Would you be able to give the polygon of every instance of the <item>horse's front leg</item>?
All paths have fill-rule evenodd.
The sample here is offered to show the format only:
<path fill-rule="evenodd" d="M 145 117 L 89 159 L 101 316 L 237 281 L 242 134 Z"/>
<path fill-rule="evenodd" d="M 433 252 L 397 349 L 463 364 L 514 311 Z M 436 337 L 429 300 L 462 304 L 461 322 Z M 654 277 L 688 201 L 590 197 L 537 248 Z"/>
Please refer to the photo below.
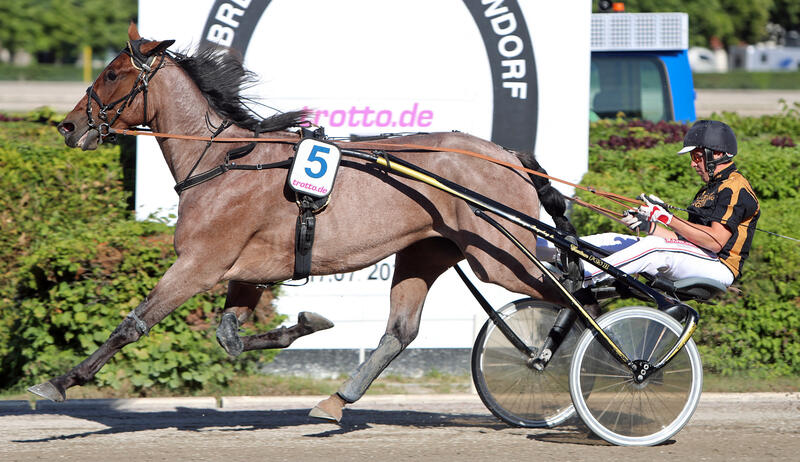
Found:
<path fill-rule="evenodd" d="M 315 332 L 333 327 L 333 323 L 318 314 L 307 312 L 299 313 L 297 325 L 289 327 L 280 327 L 267 332 L 241 338 L 238 332 L 240 326 L 253 312 L 261 297 L 263 289 L 255 285 L 231 280 L 228 285 L 228 289 L 225 308 L 216 332 L 218 342 L 228 354 L 235 357 L 245 351 L 264 349 L 286 348 L 298 338 Z"/>
<path fill-rule="evenodd" d="M 168 270 L 143 302 L 126 317 L 110 335 L 106 342 L 85 360 L 65 374 L 29 388 L 32 393 L 54 401 L 64 401 L 66 397 L 66 389 L 76 385 L 82 385 L 93 379 L 97 372 L 120 350 L 126 345 L 135 342 L 143 335 L 148 333 L 151 328 L 193 295 L 209 289 L 218 281 L 222 273 L 208 270 L 202 271 L 192 263 L 183 261 L 179 258 Z"/>
<path fill-rule="evenodd" d="M 371 384 L 390 363 L 398 355 L 416 338 L 423 305 L 430 287 L 438 277 L 462 258 L 462 253 L 453 243 L 442 238 L 431 238 L 418 242 L 396 254 L 395 269 L 390 296 L 390 314 L 386 330 L 377 347 L 342 386 L 328 398 L 317 404 L 310 412 L 309 416 L 340 422 L 344 406 L 361 398 Z"/>

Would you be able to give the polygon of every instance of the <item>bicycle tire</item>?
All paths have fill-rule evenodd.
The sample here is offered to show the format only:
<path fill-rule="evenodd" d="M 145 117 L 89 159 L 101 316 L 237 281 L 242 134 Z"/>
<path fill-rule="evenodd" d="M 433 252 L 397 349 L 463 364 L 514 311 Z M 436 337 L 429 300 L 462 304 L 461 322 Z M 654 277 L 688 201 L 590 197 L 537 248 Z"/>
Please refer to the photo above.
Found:
<path fill-rule="evenodd" d="M 569 389 L 569 365 L 575 345 L 582 329 L 579 323 L 575 323 L 544 371 L 537 371 L 527 365 L 527 357 L 515 348 L 490 319 L 485 323 L 477 337 L 473 348 L 471 361 L 473 382 L 483 403 L 499 419 L 512 426 L 528 428 L 549 428 L 559 425 L 574 415 Z M 511 302 L 497 311 L 509 326 L 528 346 L 540 347 L 550 330 L 561 307 L 544 301 L 527 298 Z"/>
<path fill-rule="evenodd" d="M 570 391 L 575 409 L 583 421 L 596 435 L 613 444 L 625 446 L 652 446 L 671 438 L 689 421 L 698 404 L 702 388 L 702 364 L 695 344 L 691 339 L 667 365 L 640 384 L 634 383 L 632 372 L 609 353 L 599 342 L 594 331 L 586 330 L 578 341 L 570 369 Z M 651 308 L 641 307 L 627 307 L 610 312 L 597 319 L 597 323 L 631 360 L 641 359 L 656 362 L 671 349 L 682 330 L 682 326 L 669 315 Z"/>

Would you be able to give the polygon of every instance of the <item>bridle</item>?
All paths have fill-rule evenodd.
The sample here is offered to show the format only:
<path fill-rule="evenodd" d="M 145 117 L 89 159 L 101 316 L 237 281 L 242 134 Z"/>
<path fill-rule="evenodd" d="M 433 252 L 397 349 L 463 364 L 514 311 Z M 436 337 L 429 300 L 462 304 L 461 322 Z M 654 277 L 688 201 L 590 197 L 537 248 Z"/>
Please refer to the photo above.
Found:
<path fill-rule="evenodd" d="M 131 101 L 141 92 L 143 96 L 143 110 L 142 125 L 147 124 L 147 95 L 149 82 L 152 78 L 165 64 L 166 50 L 151 56 L 147 56 L 141 53 L 140 46 L 145 40 L 127 41 L 127 46 L 119 53 L 129 55 L 133 67 L 139 71 L 137 78 L 127 95 L 105 105 L 93 88 L 94 83 L 87 88 L 87 106 L 86 111 L 89 130 L 97 130 L 99 134 L 99 143 L 103 143 L 104 139 L 113 135 L 111 127 Z M 93 117 L 91 103 L 93 99 L 99 107 L 98 118 L 101 123 L 96 123 Z M 114 109 L 119 105 L 110 120 L 107 112 Z"/>

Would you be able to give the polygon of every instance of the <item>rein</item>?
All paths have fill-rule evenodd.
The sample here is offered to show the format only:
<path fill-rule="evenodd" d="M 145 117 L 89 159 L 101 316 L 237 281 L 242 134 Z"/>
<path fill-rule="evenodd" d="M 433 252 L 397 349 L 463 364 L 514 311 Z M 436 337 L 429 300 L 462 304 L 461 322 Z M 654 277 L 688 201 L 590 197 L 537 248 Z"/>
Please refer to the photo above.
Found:
<path fill-rule="evenodd" d="M 87 88 L 87 124 L 90 129 L 97 130 L 99 138 L 98 143 L 102 143 L 108 136 L 116 135 L 151 136 L 159 138 L 202 141 L 207 143 L 206 148 L 186 178 L 175 185 L 176 192 L 180 195 L 182 191 L 210 180 L 230 170 L 260 170 L 285 166 L 289 164 L 289 160 L 269 164 L 239 165 L 229 161 L 247 155 L 256 143 L 275 143 L 296 144 L 300 136 L 289 137 L 267 138 L 222 137 L 218 136 L 228 125 L 224 124 L 211 136 L 199 136 L 171 134 L 149 131 L 111 128 L 131 101 L 141 92 L 143 96 L 143 110 L 142 125 L 147 124 L 147 94 L 149 82 L 156 73 L 164 66 L 168 53 L 165 48 L 175 41 L 163 42 L 164 48 L 151 55 L 144 55 L 140 49 L 142 39 L 127 42 L 127 46 L 121 52 L 129 55 L 132 66 L 140 72 L 130 92 L 125 96 L 108 104 L 103 104 L 98 94 L 94 90 L 94 83 Z M 586 191 L 614 202 L 626 208 L 631 208 L 631 203 L 635 206 L 645 205 L 643 201 L 577 184 L 531 169 L 500 160 L 472 151 L 455 148 L 445 150 L 430 146 L 402 143 L 386 143 L 366 141 L 336 141 L 339 145 L 346 149 L 391 152 L 413 151 L 436 152 L 452 152 L 477 158 Z M 211 144 L 216 143 L 252 143 L 250 148 L 245 147 L 245 152 L 238 154 L 239 149 L 232 150 L 227 155 L 223 164 L 202 173 L 191 176 Z M 567 199 L 619 222 L 623 214 L 581 201 L 576 196 Z M 100 124 L 95 123 L 92 114 L 92 99 L 98 104 Z M 758 231 L 800 242 L 800 240 L 757 228 Z M 122 103 L 109 122 L 107 112 Z M 667 204 L 663 204 L 667 209 L 686 210 Z M 676 216 L 681 221 L 688 221 Z M 157 58 L 159 62 L 153 67 Z"/>
<path fill-rule="evenodd" d="M 360 141 L 336 141 L 342 148 L 356 150 L 366 150 L 392 152 L 409 151 L 442 152 L 452 152 L 481 159 L 516 170 L 521 171 L 592 193 L 616 203 L 630 209 L 630 204 L 644 205 L 643 201 L 577 184 L 530 169 L 468 150 L 454 148 L 445 150 L 434 147 L 412 144 L 403 144 Z M 139 136 L 149 136 L 160 138 L 201 141 L 212 143 L 272 143 L 295 144 L 300 140 L 300 136 L 263 138 L 251 137 L 226 137 L 182 135 L 138 130 L 109 128 L 108 134 Z M 175 186 L 175 190 L 179 195 L 184 190 L 207 181 L 230 170 L 258 170 L 289 166 L 291 159 L 269 164 L 239 165 L 228 161 L 244 156 L 252 150 L 252 144 L 245 154 L 233 155 L 237 150 L 228 153 L 225 163 L 210 170 L 186 179 Z M 618 222 L 623 214 L 581 200 L 576 197 L 567 197 L 567 199 Z M 778 237 L 800 242 L 800 239 L 757 228 L 756 230 Z M 687 210 L 668 204 L 662 204 L 671 209 L 683 211 Z M 684 218 L 675 216 L 676 219 L 687 222 Z"/>
<path fill-rule="evenodd" d="M 444 149 L 422 145 L 372 142 L 360 141 L 337 141 L 337 145 L 345 149 L 383 151 L 389 152 L 412 151 L 439 152 L 452 152 L 477 158 L 520 171 L 538 176 L 598 195 L 625 207 L 630 208 L 626 203 L 644 205 L 642 201 L 617 194 L 580 185 L 530 169 L 468 150 L 453 148 Z M 226 143 L 276 143 L 295 144 L 299 141 L 300 137 L 256 138 L 182 135 L 127 129 L 115 129 L 111 128 L 110 134 L 141 136 L 149 136 L 160 138 Z M 603 210 L 620 218 L 621 214 L 603 209 Z"/>

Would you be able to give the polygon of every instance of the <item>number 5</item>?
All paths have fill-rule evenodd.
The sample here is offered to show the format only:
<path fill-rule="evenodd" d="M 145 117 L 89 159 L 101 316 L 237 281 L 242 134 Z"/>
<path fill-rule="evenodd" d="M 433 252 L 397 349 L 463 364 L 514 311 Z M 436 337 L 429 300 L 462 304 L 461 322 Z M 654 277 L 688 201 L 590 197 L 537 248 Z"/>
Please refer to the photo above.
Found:
<path fill-rule="evenodd" d="M 327 170 L 327 162 L 322 158 L 317 156 L 317 151 L 324 153 L 330 153 L 330 148 L 328 147 L 318 145 L 314 145 L 309 155 L 308 160 L 310 162 L 317 162 L 320 164 L 320 168 L 318 172 L 314 173 L 311 168 L 305 168 L 305 172 L 309 177 L 314 178 L 318 178 L 323 177 Z"/>

